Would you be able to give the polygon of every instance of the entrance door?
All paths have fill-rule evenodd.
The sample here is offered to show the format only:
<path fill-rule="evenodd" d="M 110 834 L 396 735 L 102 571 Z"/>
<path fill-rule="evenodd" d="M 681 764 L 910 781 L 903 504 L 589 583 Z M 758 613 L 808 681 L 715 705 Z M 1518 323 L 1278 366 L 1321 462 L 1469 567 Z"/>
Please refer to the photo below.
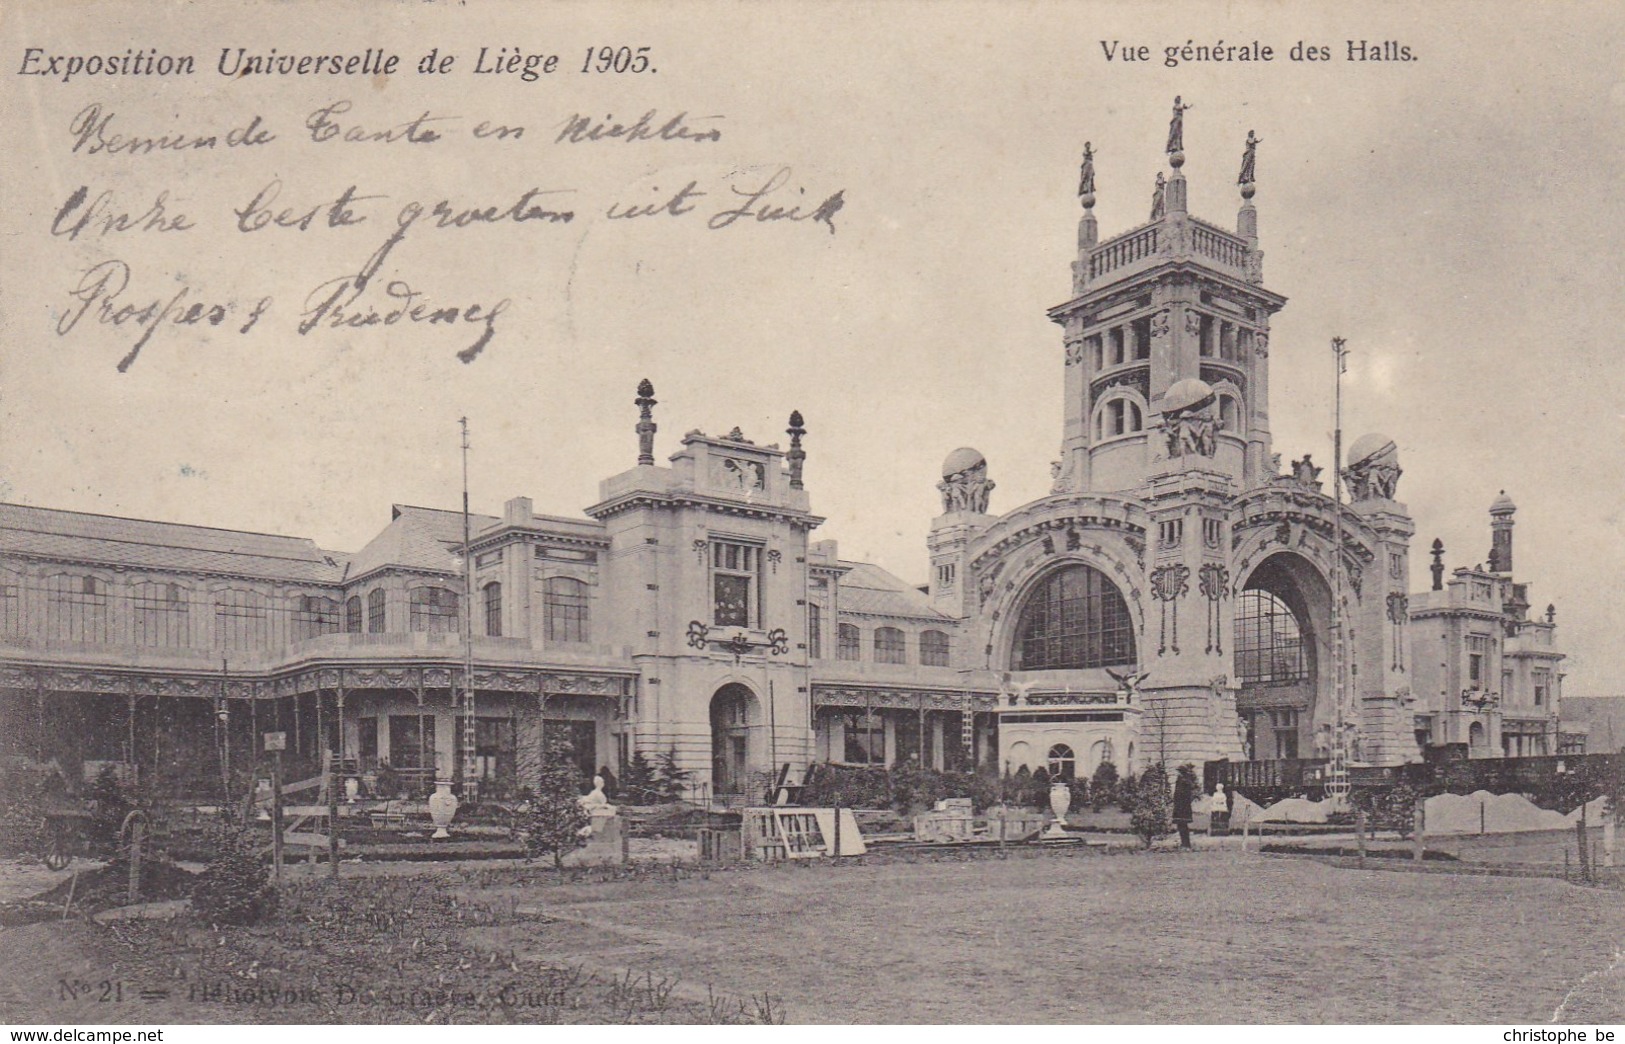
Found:
<path fill-rule="evenodd" d="M 754 698 L 748 689 L 739 684 L 731 684 L 718 690 L 711 703 L 713 770 L 713 789 L 718 794 L 739 794 L 745 791 L 749 778 L 749 734 L 751 711 Z"/>

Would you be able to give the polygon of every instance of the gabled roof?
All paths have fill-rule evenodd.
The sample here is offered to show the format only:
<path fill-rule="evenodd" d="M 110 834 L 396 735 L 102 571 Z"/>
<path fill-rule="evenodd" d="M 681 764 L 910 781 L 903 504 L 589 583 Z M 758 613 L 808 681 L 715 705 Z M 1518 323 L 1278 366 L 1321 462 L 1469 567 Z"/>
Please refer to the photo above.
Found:
<path fill-rule="evenodd" d="M 391 523 L 359 552 L 352 557 L 346 579 L 353 578 L 382 568 L 395 567 L 451 573 L 461 572 L 462 564 L 456 552 L 463 542 L 463 518 L 461 512 L 402 505 L 394 505 Z M 492 516 L 474 514 L 470 516 L 471 536 L 497 524 L 500 520 Z"/>
<path fill-rule="evenodd" d="M 313 583 L 337 583 L 342 576 L 349 556 L 320 549 L 311 539 L 134 519 L 13 504 L 0 504 L 0 553 L 108 566 L 235 575 Z"/>
<path fill-rule="evenodd" d="M 850 569 L 839 581 L 839 603 L 841 611 L 872 615 L 913 618 L 934 621 L 950 621 L 954 619 L 935 609 L 927 596 L 878 565 L 842 561 L 841 565 Z"/>

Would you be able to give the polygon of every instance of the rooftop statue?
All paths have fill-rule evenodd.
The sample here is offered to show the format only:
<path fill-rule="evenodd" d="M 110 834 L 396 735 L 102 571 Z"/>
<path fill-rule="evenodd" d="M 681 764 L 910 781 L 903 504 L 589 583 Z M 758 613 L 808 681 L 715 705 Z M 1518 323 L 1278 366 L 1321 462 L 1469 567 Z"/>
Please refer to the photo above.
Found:
<path fill-rule="evenodd" d="M 1165 213 L 1166 180 L 1162 173 L 1158 172 L 1154 189 L 1150 220 L 1155 221 L 1161 219 Z"/>
<path fill-rule="evenodd" d="M 1238 185 L 1247 185 L 1254 182 L 1255 175 L 1256 146 L 1261 143 L 1261 139 L 1257 138 L 1252 130 L 1249 130 L 1238 180 Z"/>
<path fill-rule="evenodd" d="M 1181 97 L 1177 95 L 1174 101 L 1167 142 L 1165 151 L 1169 154 L 1183 151 L 1183 113 L 1194 106 L 1182 104 Z"/>
<path fill-rule="evenodd" d="M 1095 192 L 1095 176 L 1092 143 L 1086 142 L 1084 147 L 1078 192 L 1079 197 L 1084 200 L 1084 206 L 1088 207 L 1092 205 Z"/>

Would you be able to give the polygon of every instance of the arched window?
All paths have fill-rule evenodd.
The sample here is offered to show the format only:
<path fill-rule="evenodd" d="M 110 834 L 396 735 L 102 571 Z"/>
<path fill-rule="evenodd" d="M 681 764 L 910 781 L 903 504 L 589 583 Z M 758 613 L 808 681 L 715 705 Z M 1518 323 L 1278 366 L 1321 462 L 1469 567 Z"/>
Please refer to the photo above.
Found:
<path fill-rule="evenodd" d="M 1113 743 L 1110 739 L 1101 739 L 1094 743 L 1090 751 L 1090 769 L 1091 773 L 1103 763 L 1111 763 L 1115 766 Z"/>
<path fill-rule="evenodd" d="M 1103 574 L 1088 565 L 1065 566 L 1042 581 L 1027 599 L 1017 625 L 1012 667 L 1017 670 L 1076 669 L 1133 664 L 1135 653 L 1131 618 L 1121 594 Z"/>
<path fill-rule="evenodd" d="M 815 603 L 808 603 L 808 647 L 809 659 L 821 659 L 822 614 L 821 607 Z"/>
<path fill-rule="evenodd" d="M 1048 754 L 1048 773 L 1051 780 L 1060 780 L 1069 781 L 1073 779 L 1075 774 L 1075 757 L 1073 749 L 1065 744 L 1057 744 L 1050 747 Z"/>
<path fill-rule="evenodd" d="M 216 645 L 223 650 L 252 651 L 267 649 L 271 644 L 271 614 L 266 598 L 260 592 L 241 589 L 227 589 L 216 593 L 215 600 Z"/>
<path fill-rule="evenodd" d="M 485 622 L 485 633 L 489 636 L 502 636 L 502 592 L 500 582 L 490 582 L 483 587 Z"/>
<path fill-rule="evenodd" d="M 450 589 L 438 587 L 420 587 L 411 590 L 409 606 L 409 623 L 411 631 L 434 633 L 455 633 L 459 630 L 458 595 Z"/>
<path fill-rule="evenodd" d="M 359 596 L 352 596 L 346 602 L 345 625 L 345 631 L 349 633 L 361 633 L 363 629 L 362 601 Z"/>
<path fill-rule="evenodd" d="M 1107 401 L 1102 407 L 1097 418 L 1097 439 L 1103 440 L 1143 431 L 1143 413 L 1139 404 L 1131 399 L 1121 396 Z"/>
<path fill-rule="evenodd" d="M 47 617 L 47 637 L 58 640 L 80 642 L 106 642 L 108 616 L 106 583 L 97 577 L 78 574 L 58 573 L 46 579 Z"/>
<path fill-rule="evenodd" d="M 925 630 L 920 637 L 920 663 L 925 666 L 940 666 L 945 667 L 950 665 L 950 640 L 948 634 L 939 630 Z"/>
<path fill-rule="evenodd" d="M 386 597 L 385 592 L 381 587 L 370 592 L 367 605 L 368 611 L 368 624 L 367 629 L 369 633 L 384 633 L 386 629 Z"/>
<path fill-rule="evenodd" d="M 902 664 L 907 662 L 905 636 L 903 630 L 893 627 L 886 626 L 877 628 L 874 633 L 875 663 Z"/>
<path fill-rule="evenodd" d="M 7 572 L 0 572 L 0 635 L 11 637 L 22 636 L 21 589 L 21 578 L 18 574 Z"/>
<path fill-rule="evenodd" d="M 188 607 L 183 590 L 177 583 L 147 581 L 137 584 L 134 589 L 133 638 L 137 645 L 171 648 L 184 648 L 189 644 Z"/>
<path fill-rule="evenodd" d="M 1308 677 L 1308 666 L 1303 635 L 1298 619 L 1287 604 L 1270 591 L 1249 588 L 1241 592 L 1237 599 L 1235 660 L 1237 672 L 1243 684 L 1293 684 Z"/>
<path fill-rule="evenodd" d="M 304 595 L 299 597 L 294 619 L 294 638 L 303 640 L 338 631 L 340 620 L 337 600 L 320 596 Z"/>
<path fill-rule="evenodd" d="M 567 577 L 552 577 L 544 580 L 544 606 L 546 639 L 552 642 L 587 642 L 589 635 L 589 611 L 587 583 Z"/>
<path fill-rule="evenodd" d="M 1240 409 L 1238 400 L 1234 396 L 1227 394 L 1222 394 L 1218 396 L 1219 414 L 1219 430 L 1227 432 L 1236 433 L 1240 431 Z"/>
<path fill-rule="evenodd" d="M 861 659 L 861 634 L 860 629 L 856 624 L 840 623 L 838 627 L 838 660 L 857 661 Z"/>

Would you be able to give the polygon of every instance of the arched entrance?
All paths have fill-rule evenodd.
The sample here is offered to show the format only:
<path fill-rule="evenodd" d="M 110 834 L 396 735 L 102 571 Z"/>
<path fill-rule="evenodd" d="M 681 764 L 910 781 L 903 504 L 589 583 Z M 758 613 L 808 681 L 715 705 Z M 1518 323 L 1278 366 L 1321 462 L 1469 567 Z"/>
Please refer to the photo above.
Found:
<path fill-rule="evenodd" d="M 1013 635 L 1009 661 L 1012 671 L 1073 670 L 1132 665 L 1136 662 L 1133 620 L 1120 590 L 1102 572 L 1084 563 L 1071 563 L 1049 573 L 1034 585 L 1024 600 Z"/>
<path fill-rule="evenodd" d="M 1317 728 L 1317 714 L 1330 704 L 1331 693 L 1321 691 L 1330 684 L 1332 653 L 1330 645 L 1332 594 L 1320 571 L 1300 554 L 1284 552 L 1268 556 L 1249 576 L 1235 603 L 1234 661 L 1240 687 L 1236 707 L 1246 727 L 1247 757 L 1256 760 L 1280 760 L 1330 756 L 1330 737 L 1328 728 Z"/>
<path fill-rule="evenodd" d="M 749 780 L 749 766 L 751 762 L 751 731 L 757 716 L 757 700 L 750 688 L 738 683 L 730 683 L 717 690 L 710 703 L 710 715 L 712 734 L 712 788 L 717 795 L 744 793 Z"/>

